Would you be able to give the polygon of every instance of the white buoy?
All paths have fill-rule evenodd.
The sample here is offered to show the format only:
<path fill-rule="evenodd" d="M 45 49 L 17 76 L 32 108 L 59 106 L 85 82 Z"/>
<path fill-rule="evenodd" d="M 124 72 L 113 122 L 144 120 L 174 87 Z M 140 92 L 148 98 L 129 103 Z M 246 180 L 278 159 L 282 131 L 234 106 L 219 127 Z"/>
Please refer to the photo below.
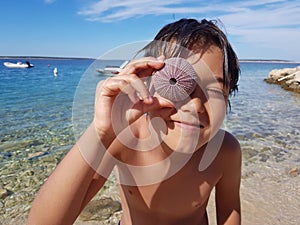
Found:
<path fill-rule="evenodd" d="M 58 71 L 58 69 L 55 67 L 53 71 L 55 77 L 56 75 L 57 77 Z"/>

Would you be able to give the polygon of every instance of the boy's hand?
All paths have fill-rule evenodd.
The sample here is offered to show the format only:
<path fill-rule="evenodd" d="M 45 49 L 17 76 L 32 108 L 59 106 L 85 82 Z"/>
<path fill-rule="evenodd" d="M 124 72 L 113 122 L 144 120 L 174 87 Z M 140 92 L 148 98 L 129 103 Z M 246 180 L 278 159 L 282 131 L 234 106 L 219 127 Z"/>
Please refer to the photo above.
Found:
<path fill-rule="evenodd" d="M 100 138 L 103 138 L 112 140 L 125 128 L 131 123 L 135 121 L 145 113 L 156 108 L 166 107 L 170 107 L 170 103 L 151 97 L 149 91 L 144 82 L 147 77 L 151 76 L 154 71 L 163 67 L 164 63 L 162 58 L 147 57 L 133 61 L 126 66 L 117 76 L 109 78 L 99 83 L 97 87 L 95 101 L 95 108 L 94 123 Z"/>

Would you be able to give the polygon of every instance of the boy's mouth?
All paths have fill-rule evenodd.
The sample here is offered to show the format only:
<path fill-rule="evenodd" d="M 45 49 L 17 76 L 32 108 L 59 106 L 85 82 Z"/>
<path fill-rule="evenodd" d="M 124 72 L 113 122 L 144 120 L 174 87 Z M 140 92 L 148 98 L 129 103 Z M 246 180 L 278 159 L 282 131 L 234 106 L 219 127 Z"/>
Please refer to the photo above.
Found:
<path fill-rule="evenodd" d="M 174 125 L 178 126 L 185 129 L 203 129 L 204 127 L 204 125 L 200 124 L 190 123 L 192 122 L 180 121 L 173 121 Z"/>

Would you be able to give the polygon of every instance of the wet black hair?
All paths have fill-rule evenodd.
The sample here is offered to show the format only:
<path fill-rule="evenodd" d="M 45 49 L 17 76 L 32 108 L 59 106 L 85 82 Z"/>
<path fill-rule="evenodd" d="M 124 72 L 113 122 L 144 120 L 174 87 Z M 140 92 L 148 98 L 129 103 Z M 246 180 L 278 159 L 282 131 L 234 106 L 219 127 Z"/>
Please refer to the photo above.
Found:
<path fill-rule="evenodd" d="M 210 46 L 214 45 L 220 48 L 223 52 L 224 61 L 223 64 L 223 73 L 224 85 L 229 88 L 229 95 L 238 91 L 238 83 L 240 72 L 239 64 L 237 56 L 230 44 L 225 34 L 217 25 L 218 21 L 214 20 L 209 21 L 205 19 L 199 21 L 195 19 L 181 19 L 177 21 L 166 25 L 158 32 L 153 41 L 152 41 L 142 49 L 145 53 L 145 56 L 152 56 L 157 57 L 163 54 L 166 58 L 173 57 L 179 57 L 182 53 L 180 47 L 183 47 L 192 51 L 199 50 L 203 54 Z M 173 47 L 161 46 L 157 45 L 157 41 L 164 43 L 175 43 L 177 47 L 171 46 Z"/>

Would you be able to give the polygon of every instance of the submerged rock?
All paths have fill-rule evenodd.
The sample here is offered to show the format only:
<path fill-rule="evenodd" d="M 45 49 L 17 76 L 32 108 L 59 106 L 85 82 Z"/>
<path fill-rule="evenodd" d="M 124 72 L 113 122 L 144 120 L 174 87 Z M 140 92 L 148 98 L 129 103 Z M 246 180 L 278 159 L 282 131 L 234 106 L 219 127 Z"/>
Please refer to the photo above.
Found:
<path fill-rule="evenodd" d="M 295 168 L 290 169 L 288 173 L 288 174 L 292 176 L 296 176 L 299 175 L 299 169 L 297 167 L 293 167 Z"/>
<path fill-rule="evenodd" d="M 46 155 L 50 153 L 43 151 L 39 151 L 37 152 L 33 152 L 28 154 L 28 158 L 29 160 L 36 159 L 38 158 Z"/>
<path fill-rule="evenodd" d="M 7 189 L 1 188 L 0 191 L 0 199 L 3 199 L 8 196 L 9 193 Z"/>
<path fill-rule="evenodd" d="M 80 214 L 79 219 L 84 221 L 93 220 L 101 221 L 106 220 L 114 213 L 121 210 L 121 206 L 120 202 L 116 201 L 115 201 L 111 198 L 101 198 L 103 199 L 95 200 L 91 201 Z"/>
<path fill-rule="evenodd" d="M 270 72 L 267 79 L 264 80 L 268 83 L 281 85 L 282 88 L 286 90 L 300 93 L 300 66 L 293 68 L 275 69 L 271 71 Z"/>

